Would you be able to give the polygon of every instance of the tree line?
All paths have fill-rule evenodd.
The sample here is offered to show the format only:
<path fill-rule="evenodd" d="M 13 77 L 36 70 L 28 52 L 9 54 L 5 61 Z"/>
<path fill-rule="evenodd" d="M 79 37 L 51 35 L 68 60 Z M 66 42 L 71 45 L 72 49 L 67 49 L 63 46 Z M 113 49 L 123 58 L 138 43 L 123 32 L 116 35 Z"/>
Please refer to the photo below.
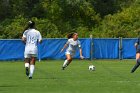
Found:
<path fill-rule="evenodd" d="M 79 37 L 84 38 L 89 37 L 90 34 L 92 34 L 94 38 L 108 38 L 129 37 L 137 37 L 139 32 L 140 32 L 140 1 L 138 0 L 0 0 L 0 38 L 3 39 L 10 39 L 17 38 L 15 39 L 21 38 L 23 32 L 29 20 L 34 20 L 36 23 L 36 27 L 41 33 L 44 39 L 45 38 L 65 38 L 68 33 L 73 32 L 77 32 L 79 33 Z"/>

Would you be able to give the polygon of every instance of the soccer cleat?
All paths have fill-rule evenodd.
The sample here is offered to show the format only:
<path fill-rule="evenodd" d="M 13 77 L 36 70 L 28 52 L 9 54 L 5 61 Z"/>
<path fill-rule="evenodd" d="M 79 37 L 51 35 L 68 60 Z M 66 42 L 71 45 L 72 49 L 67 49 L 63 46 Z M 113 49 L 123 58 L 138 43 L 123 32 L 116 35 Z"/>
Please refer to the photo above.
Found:
<path fill-rule="evenodd" d="M 27 66 L 26 69 L 26 76 L 29 76 L 29 70 Z"/>
<path fill-rule="evenodd" d="M 29 77 L 29 79 L 32 79 L 32 77 Z"/>
<path fill-rule="evenodd" d="M 62 67 L 62 70 L 65 70 L 65 67 Z"/>
<path fill-rule="evenodd" d="M 133 68 L 132 67 L 131 73 L 134 73 L 137 68 L 138 68 L 140 64 L 138 63 L 137 62 Z"/>

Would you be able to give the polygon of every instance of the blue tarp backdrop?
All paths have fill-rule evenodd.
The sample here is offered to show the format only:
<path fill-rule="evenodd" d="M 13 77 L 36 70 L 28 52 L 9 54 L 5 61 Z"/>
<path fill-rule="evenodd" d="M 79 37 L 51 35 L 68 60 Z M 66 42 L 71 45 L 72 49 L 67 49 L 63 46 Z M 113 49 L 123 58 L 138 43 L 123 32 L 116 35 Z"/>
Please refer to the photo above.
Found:
<path fill-rule="evenodd" d="M 65 51 L 61 53 L 62 52 L 60 52 L 64 45 L 67 41 L 67 39 L 44 39 L 42 44 L 38 46 L 39 53 L 38 57 L 41 59 L 49 58 L 50 59 L 64 59 L 65 57 Z M 88 39 L 80 39 L 82 46 L 83 52 L 83 56 L 86 58 L 90 58 L 90 47 L 89 49 L 90 45 L 90 40 Z M 74 58 L 79 58 L 79 50 L 77 49 L 76 56 L 75 54 Z"/>
<path fill-rule="evenodd" d="M 122 53 L 122 58 L 125 59 L 129 59 L 127 58 L 131 59 L 135 58 L 136 50 L 134 44 L 136 41 L 136 39 L 125 39 L 124 37 L 122 44 L 123 48 Z"/>
<path fill-rule="evenodd" d="M 128 38 L 130 39 L 123 38 L 122 41 L 122 50 L 119 49 L 120 40 L 119 38 L 113 39 L 106 39 L 96 38 L 92 39 L 88 38 L 84 38 L 82 39 L 78 39 L 80 40 L 82 45 L 83 55 L 86 59 L 94 58 L 99 59 L 119 59 L 119 53 L 121 50 L 121 54 L 120 56 L 125 59 L 135 58 L 135 54 L 136 50 L 135 49 L 134 44 L 136 40 L 136 38 Z M 65 51 L 61 53 L 60 52 L 60 51 L 64 45 L 66 43 L 67 39 L 43 39 L 43 43 L 38 45 L 38 59 L 65 59 Z M 24 58 L 24 50 L 25 46 L 21 40 L 0 40 L 0 60 L 23 60 Z M 74 58 L 79 58 L 79 50 L 77 49 L 76 56 L 75 54 Z"/>
<path fill-rule="evenodd" d="M 119 46 L 118 48 L 119 44 L 119 39 L 93 39 L 94 46 L 93 47 L 93 57 L 98 59 L 102 58 L 103 59 L 118 59 L 119 57 L 118 53 L 119 55 Z"/>
<path fill-rule="evenodd" d="M 11 60 L 20 59 L 24 59 L 24 53 L 23 55 L 24 47 L 25 47 L 23 43 L 23 42 L 20 41 L 22 40 L 0 40 L 0 60 Z"/>

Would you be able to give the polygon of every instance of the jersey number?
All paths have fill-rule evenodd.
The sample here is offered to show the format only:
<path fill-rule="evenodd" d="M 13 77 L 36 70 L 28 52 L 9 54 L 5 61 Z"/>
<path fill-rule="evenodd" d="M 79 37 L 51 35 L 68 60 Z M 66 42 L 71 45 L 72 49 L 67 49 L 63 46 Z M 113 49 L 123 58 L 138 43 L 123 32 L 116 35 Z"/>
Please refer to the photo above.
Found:
<path fill-rule="evenodd" d="M 35 44 L 36 42 L 36 38 L 34 36 L 30 36 L 29 34 L 28 39 L 28 43 Z"/>

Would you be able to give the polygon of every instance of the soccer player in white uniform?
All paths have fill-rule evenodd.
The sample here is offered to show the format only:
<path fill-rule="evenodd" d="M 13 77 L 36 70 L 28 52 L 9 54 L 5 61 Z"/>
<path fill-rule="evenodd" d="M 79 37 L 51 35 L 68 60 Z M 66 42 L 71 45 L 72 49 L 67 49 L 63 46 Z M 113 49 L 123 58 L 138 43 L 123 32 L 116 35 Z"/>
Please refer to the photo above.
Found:
<path fill-rule="evenodd" d="M 32 78 L 34 71 L 35 67 L 35 63 L 38 51 L 37 46 L 37 44 L 42 42 L 42 37 L 40 33 L 40 32 L 35 29 L 35 23 L 34 21 L 30 21 L 28 22 L 28 26 L 27 28 L 23 34 L 22 41 L 26 44 L 25 47 L 24 55 L 25 61 L 26 75 L 29 76 L 29 79 L 33 79 Z"/>
<path fill-rule="evenodd" d="M 72 61 L 72 59 L 75 54 L 77 48 L 79 48 L 80 54 L 80 58 L 83 59 L 84 57 L 82 55 L 81 43 L 80 42 L 78 39 L 78 33 L 72 33 L 68 35 L 68 40 L 62 49 L 61 52 L 66 48 L 67 48 L 65 54 L 66 55 L 66 59 L 63 64 L 62 69 L 63 71 Z M 67 46 L 68 46 L 69 47 L 67 47 Z"/>

